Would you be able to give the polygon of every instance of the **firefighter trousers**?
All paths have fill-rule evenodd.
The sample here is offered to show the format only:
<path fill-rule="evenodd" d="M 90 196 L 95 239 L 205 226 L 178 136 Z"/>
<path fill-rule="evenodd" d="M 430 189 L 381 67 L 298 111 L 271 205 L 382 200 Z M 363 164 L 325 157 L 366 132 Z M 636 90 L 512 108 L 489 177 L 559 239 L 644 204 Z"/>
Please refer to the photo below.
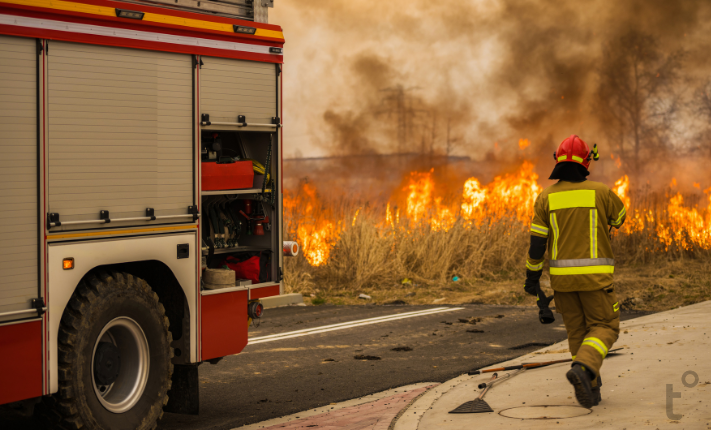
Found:
<path fill-rule="evenodd" d="M 574 362 L 580 363 L 598 376 L 604 359 L 619 335 L 620 312 L 618 300 L 614 290 L 614 285 L 600 290 L 591 291 L 555 292 L 554 296 L 556 311 L 562 315 L 567 332 L 570 351 Z M 593 380 L 593 387 L 597 386 L 597 380 Z"/>

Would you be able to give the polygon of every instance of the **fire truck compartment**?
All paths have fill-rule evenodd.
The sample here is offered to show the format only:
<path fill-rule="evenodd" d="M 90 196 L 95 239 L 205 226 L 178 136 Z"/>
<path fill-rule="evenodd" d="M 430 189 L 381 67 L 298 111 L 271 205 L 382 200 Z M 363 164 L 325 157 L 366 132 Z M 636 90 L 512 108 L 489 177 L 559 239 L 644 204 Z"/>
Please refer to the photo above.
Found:
<path fill-rule="evenodd" d="M 0 197 L 3 206 L 0 212 L 0 296 L 0 322 L 35 317 L 38 313 L 32 309 L 32 300 L 40 297 L 39 287 L 38 256 L 39 229 L 38 220 L 38 166 L 37 141 L 38 137 L 37 116 L 37 45 L 34 39 L 0 36 L 0 56 L 3 60 L 0 66 L 0 127 L 3 131 L 0 135 Z"/>
<path fill-rule="evenodd" d="M 112 223 L 106 227 L 157 224 L 146 215 L 146 208 L 152 208 L 159 222 L 192 222 L 187 208 L 193 205 L 193 66 L 192 56 L 162 52 L 50 41 L 47 65 L 48 107 L 48 212 L 57 214 L 62 225 L 52 227 L 51 231 L 70 230 L 103 227 L 100 212 L 106 210 Z"/>
<path fill-rule="evenodd" d="M 42 355 L 42 324 L 41 320 L 36 321 L 0 326 L 0 348 L 3 352 L 0 356 L 0 404 L 9 403 L 42 395 L 42 372 L 43 368 Z"/>
<path fill-rule="evenodd" d="M 279 166 L 278 161 L 280 156 L 275 133 L 269 132 L 232 130 L 228 129 L 202 130 L 201 137 L 202 168 L 209 166 L 211 170 L 216 163 L 206 163 L 205 160 L 235 159 L 240 161 L 229 165 L 247 161 L 263 168 L 262 173 L 270 173 L 267 182 L 265 174 L 254 174 L 254 179 L 249 188 L 230 190 L 208 190 L 203 179 L 202 204 L 202 234 L 203 252 L 208 267 L 220 267 L 227 255 L 243 256 L 247 253 L 271 256 L 267 268 L 268 273 L 267 280 L 270 284 L 280 281 L 280 232 L 271 227 L 280 223 L 279 209 L 280 182 L 276 181 Z M 218 178 L 216 187 L 226 188 Z"/>
<path fill-rule="evenodd" d="M 200 111 L 202 115 L 209 115 L 211 124 L 204 126 L 211 129 L 228 127 L 237 128 L 245 124 L 253 128 L 263 130 L 275 129 L 272 118 L 278 117 L 277 110 L 277 82 L 279 65 L 224 58 L 208 57 L 202 56 L 200 70 Z"/>
<path fill-rule="evenodd" d="M 201 322 L 203 335 L 202 340 L 202 359 L 207 360 L 239 353 L 247 345 L 248 305 L 248 290 L 242 290 L 220 294 L 203 296 L 201 304 Z"/>

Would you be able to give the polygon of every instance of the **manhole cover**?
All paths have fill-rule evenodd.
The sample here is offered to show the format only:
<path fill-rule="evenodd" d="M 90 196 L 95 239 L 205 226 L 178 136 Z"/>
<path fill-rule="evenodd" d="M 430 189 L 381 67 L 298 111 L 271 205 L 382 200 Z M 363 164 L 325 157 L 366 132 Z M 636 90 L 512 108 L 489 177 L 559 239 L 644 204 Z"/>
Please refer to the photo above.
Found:
<path fill-rule="evenodd" d="M 535 406 L 524 406 L 505 409 L 499 412 L 500 416 L 519 419 L 558 419 L 571 418 L 590 414 L 593 410 L 577 406 L 565 405 L 543 405 Z"/>

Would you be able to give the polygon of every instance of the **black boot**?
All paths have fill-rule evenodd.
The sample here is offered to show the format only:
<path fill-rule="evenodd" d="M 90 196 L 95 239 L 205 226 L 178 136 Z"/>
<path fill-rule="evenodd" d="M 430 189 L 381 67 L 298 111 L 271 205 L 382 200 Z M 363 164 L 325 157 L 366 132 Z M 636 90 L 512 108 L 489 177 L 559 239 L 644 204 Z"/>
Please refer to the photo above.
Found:
<path fill-rule="evenodd" d="M 602 383 L 601 378 L 598 374 L 597 381 L 597 386 L 594 388 L 592 388 L 593 396 L 594 397 L 593 406 L 598 406 L 601 401 L 601 389 Z"/>
<path fill-rule="evenodd" d="M 568 380 L 574 387 L 576 398 L 580 405 L 586 408 L 590 408 L 594 406 L 596 397 L 591 386 L 591 377 L 590 372 L 585 369 L 580 363 L 573 363 L 571 369 L 567 372 L 566 376 Z"/>

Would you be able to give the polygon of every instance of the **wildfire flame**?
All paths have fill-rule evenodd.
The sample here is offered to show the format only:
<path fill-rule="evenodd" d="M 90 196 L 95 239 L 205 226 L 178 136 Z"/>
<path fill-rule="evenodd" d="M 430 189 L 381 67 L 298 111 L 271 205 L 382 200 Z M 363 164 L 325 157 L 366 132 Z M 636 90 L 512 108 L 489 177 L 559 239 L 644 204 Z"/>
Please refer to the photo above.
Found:
<path fill-rule="evenodd" d="M 465 183 L 463 188 L 463 202 L 461 206 L 461 213 L 463 218 L 468 221 L 476 220 L 482 218 L 481 214 L 482 204 L 485 200 L 487 195 L 487 190 L 483 188 L 477 178 L 469 178 Z"/>
<path fill-rule="evenodd" d="M 432 169 L 428 172 L 411 172 L 408 186 L 404 189 L 408 191 L 407 200 L 407 215 L 409 219 L 415 223 L 424 218 L 427 214 L 432 202 L 432 195 L 434 187 L 432 176 L 434 169 Z"/>
<path fill-rule="evenodd" d="M 624 202 L 625 208 L 629 209 L 630 205 L 630 197 L 628 196 L 629 188 L 629 179 L 627 175 L 624 175 L 623 177 L 616 181 L 612 189 L 620 198 Z"/>
<path fill-rule="evenodd" d="M 611 154 L 611 159 L 614 161 L 615 165 L 618 169 L 622 167 L 622 161 L 620 157 L 618 155 L 616 158 L 614 154 Z"/>
<path fill-rule="evenodd" d="M 672 247 L 682 250 L 691 251 L 697 248 L 706 250 L 711 249 L 711 188 L 704 190 L 707 195 L 708 204 L 705 212 L 697 207 L 691 207 L 685 206 L 685 199 L 681 192 L 677 191 L 678 185 L 676 178 L 672 178 L 669 187 L 673 194 L 666 196 L 666 201 L 661 208 L 645 207 L 634 207 L 633 210 L 628 209 L 633 205 L 629 193 L 630 184 L 628 176 L 626 174 L 615 183 L 613 189 L 623 201 L 628 210 L 627 215 L 627 221 L 620 230 L 622 234 L 638 233 L 646 230 L 653 234 L 665 252 L 669 251 Z M 692 187 L 700 189 L 700 184 L 693 182 Z"/>
<path fill-rule="evenodd" d="M 678 244 L 684 249 L 691 250 L 695 245 L 703 249 L 707 249 L 711 248 L 711 218 L 704 219 L 703 215 L 695 208 L 683 207 L 684 199 L 679 192 L 670 199 L 667 209 L 669 222 L 657 225 L 657 234 L 667 250 L 674 243 Z"/>
<path fill-rule="evenodd" d="M 495 177 L 493 181 L 485 185 L 475 176 L 464 181 L 460 197 L 440 195 L 445 184 L 438 184 L 434 169 L 422 172 L 412 172 L 407 176 L 405 185 L 388 201 L 382 222 L 376 223 L 382 234 L 397 228 L 407 235 L 416 228 L 428 228 L 436 232 L 447 232 L 460 222 L 464 228 L 479 228 L 485 224 L 508 218 L 519 222 L 522 228 L 528 228 L 532 216 L 535 199 L 543 188 L 537 183 L 538 177 L 531 162 L 525 160 L 517 171 Z M 671 180 L 670 189 L 674 189 L 673 194 L 664 198 L 661 206 L 637 202 L 631 192 L 630 177 L 624 175 L 614 183 L 612 189 L 620 198 L 627 209 L 627 220 L 621 229 L 615 233 L 619 235 L 645 233 L 665 251 L 671 248 L 683 250 L 711 249 L 711 188 L 704 190 L 708 206 L 705 210 L 694 207 L 685 206 L 685 198 L 677 189 L 677 180 Z M 359 219 L 365 220 L 368 215 L 363 215 L 363 207 L 358 207 L 346 221 L 337 221 L 333 212 L 321 202 L 315 188 L 309 182 L 303 182 L 295 196 L 285 192 L 284 205 L 286 220 L 293 219 L 286 231 L 299 242 L 306 260 L 313 266 L 319 266 L 328 262 L 332 248 L 337 242 L 343 229 L 353 227 Z M 402 224 L 398 204 L 404 206 Z M 693 187 L 700 189 L 700 185 L 694 182 Z"/>
<path fill-rule="evenodd" d="M 299 192 L 296 196 L 292 196 L 288 193 L 284 194 L 283 204 L 287 217 L 291 219 L 298 219 L 298 226 L 290 233 L 295 235 L 305 257 L 311 266 L 318 266 L 324 264 L 328 261 L 331 249 L 338 239 L 339 235 L 339 230 L 329 210 L 322 207 L 315 188 L 309 182 L 302 182 Z"/>

